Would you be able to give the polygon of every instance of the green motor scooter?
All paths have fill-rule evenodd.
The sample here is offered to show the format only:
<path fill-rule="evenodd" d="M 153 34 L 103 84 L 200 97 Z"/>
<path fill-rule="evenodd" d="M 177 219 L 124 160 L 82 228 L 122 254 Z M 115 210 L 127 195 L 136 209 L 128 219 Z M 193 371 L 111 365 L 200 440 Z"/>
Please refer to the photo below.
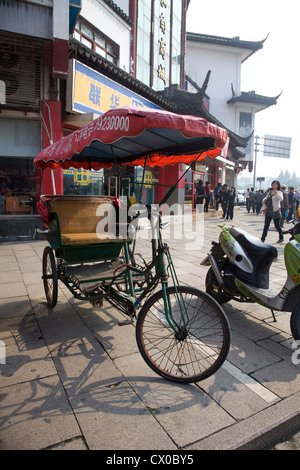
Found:
<path fill-rule="evenodd" d="M 294 227 L 287 232 L 291 234 L 291 238 L 284 248 L 284 257 L 287 274 L 286 282 L 279 291 L 269 287 L 269 279 L 270 267 L 278 255 L 277 249 L 272 245 L 264 243 L 254 236 L 236 227 L 229 228 L 225 223 L 222 227 L 218 242 L 213 242 L 210 252 L 200 265 L 210 265 L 206 278 L 206 291 L 220 304 L 233 300 L 241 302 L 255 302 L 271 309 L 274 321 L 276 321 L 275 311 L 282 311 L 291 312 L 290 323 L 291 332 L 295 340 L 300 340 L 300 221 Z"/>

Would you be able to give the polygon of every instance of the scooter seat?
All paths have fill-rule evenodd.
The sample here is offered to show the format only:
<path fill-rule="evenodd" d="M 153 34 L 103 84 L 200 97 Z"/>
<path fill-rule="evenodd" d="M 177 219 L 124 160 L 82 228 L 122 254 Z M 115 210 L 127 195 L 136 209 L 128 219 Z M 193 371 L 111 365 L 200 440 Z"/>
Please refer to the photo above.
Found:
<path fill-rule="evenodd" d="M 277 249 L 273 245 L 267 244 L 263 242 L 256 237 L 251 235 L 245 231 L 235 227 L 230 228 L 230 232 L 238 242 L 245 250 L 249 254 L 253 254 L 261 256 L 268 255 L 275 259 L 278 255 Z"/>
<path fill-rule="evenodd" d="M 245 283 L 257 288 L 269 289 L 269 271 L 272 263 L 278 255 L 277 249 L 272 245 L 263 243 L 256 237 L 238 228 L 231 227 L 230 232 L 244 250 L 251 261 L 253 266 L 253 271 L 249 273 L 238 267 L 236 269 L 236 278 Z"/>

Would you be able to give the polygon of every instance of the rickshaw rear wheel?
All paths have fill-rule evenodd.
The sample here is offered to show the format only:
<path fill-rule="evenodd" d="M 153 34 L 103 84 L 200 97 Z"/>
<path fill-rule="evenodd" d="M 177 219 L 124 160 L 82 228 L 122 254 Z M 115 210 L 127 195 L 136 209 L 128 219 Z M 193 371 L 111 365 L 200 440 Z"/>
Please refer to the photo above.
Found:
<path fill-rule="evenodd" d="M 52 249 L 48 246 L 44 249 L 43 256 L 43 281 L 46 298 L 48 304 L 50 308 L 54 308 L 57 304 L 58 290 L 58 280 L 56 266 L 55 258 Z"/>

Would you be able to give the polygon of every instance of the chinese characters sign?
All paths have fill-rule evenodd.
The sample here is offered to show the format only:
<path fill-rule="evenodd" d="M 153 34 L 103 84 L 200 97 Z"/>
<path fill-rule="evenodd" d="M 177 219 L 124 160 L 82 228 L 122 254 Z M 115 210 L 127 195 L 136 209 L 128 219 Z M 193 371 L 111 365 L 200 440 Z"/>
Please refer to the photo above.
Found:
<path fill-rule="evenodd" d="M 160 37 L 162 38 L 159 41 L 159 55 L 162 59 L 164 62 L 166 55 L 166 43 L 164 37 Z M 160 23 L 159 22 L 160 31 L 162 36 L 165 36 L 166 32 L 166 26 L 165 15 L 164 11 L 162 11 L 159 17 Z M 164 83 L 165 86 L 167 82 L 166 79 L 166 70 L 163 64 L 161 63 L 160 63 L 157 70 L 158 76 Z M 160 5 L 162 9 L 167 9 L 167 4 L 165 0 L 161 0 Z"/>
<path fill-rule="evenodd" d="M 159 107 L 146 99 L 111 80 L 98 72 L 73 59 L 70 68 L 73 72 L 73 76 L 68 84 L 69 89 L 69 98 L 67 102 L 67 112 L 91 113 L 95 113 L 100 115 L 109 110 L 125 106 L 149 107 L 159 109 Z M 70 92 L 72 92 L 72 100 L 70 97 Z"/>

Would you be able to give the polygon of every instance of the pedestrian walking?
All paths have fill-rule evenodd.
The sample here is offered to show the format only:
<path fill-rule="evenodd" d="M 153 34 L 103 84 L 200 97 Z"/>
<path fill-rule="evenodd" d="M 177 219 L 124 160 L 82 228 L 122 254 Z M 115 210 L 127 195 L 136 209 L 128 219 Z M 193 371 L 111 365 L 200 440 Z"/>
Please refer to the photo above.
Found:
<path fill-rule="evenodd" d="M 205 202 L 204 208 L 204 212 L 208 212 L 208 209 L 211 197 L 211 191 L 210 186 L 208 181 L 206 181 L 204 192 Z"/>
<path fill-rule="evenodd" d="M 255 202 L 256 210 L 256 214 L 259 215 L 261 211 L 263 202 L 263 192 L 262 190 L 258 190 L 255 196 Z"/>
<path fill-rule="evenodd" d="M 295 190 L 295 205 L 296 203 L 295 212 L 295 216 L 297 212 L 299 207 L 300 199 L 300 190 L 298 189 L 299 190 Z"/>
<path fill-rule="evenodd" d="M 222 208 L 222 198 L 224 191 L 224 190 L 223 186 L 221 186 L 216 195 L 216 210 L 219 210 L 219 207 L 220 203 Z M 219 184 L 221 184 L 220 182 Z"/>
<path fill-rule="evenodd" d="M 220 182 L 219 182 L 215 188 L 213 192 L 214 192 L 215 207 L 217 211 L 218 210 L 219 204 L 220 195 L 219 194 L 220 191 L 222 186 Z"/>
<path fill-rule="evenodd" d="M 279 235 L 279 239 L 277 243 L 283 243 L 283 237 L 282 230 L 280 226 L 281 213 L 280 208 L 280 204 L 283 199 L 282 191 L 281 193 L 280 188 L 280 184 L 278 180 L 273 180 L 271 187 L 272 189 L 268 192 L 267 196 L 263 200 L 263 205 L 265 213 L 265 222 L 261 240 L 263 242 L 265 241 L 270 225 L 272 219 L 273 219 L 275 227 Z"/>
<path fill-rule="evenodd" d="M 203 181 L 201 180 L 199 180 L 197 186 L 195 196 L 197 206 L 198 204 L 199 212 L 202 212 L 202 208 L 204 197 L 204 190 Z"/>
<path fill-rule="evenodd" d="M 223 211 L 222 218 L 225 218 L 227 212 L 228 204 L 230 193 L 229 189 L 227 184 L 224 184 L 222 188 L 221 202 Z"/>
<path fill-rule="evenodd" d="M 248 214 L 252 208 L 254 214 L 255 210 L 255 204 L 254 199 L 255 201 L 255 195 L 254 188 L 251 188 L 250 193 L 249 191 L 248 204 Z"/>
<path fill-rule="evenodd" d="M 250 190 L 248 187 L 244 194 L 244 196 L 246 204 L 246 209 L 249 213 L 249 198 Z"/>
<path fill-rule="evenodd" d="M 283 195 L 283 199 L 281 202 L 281 214 L 280 225 L 282 229 L 284 225 L 284 223 L 287 219 L 288 210 L 289 204 L 288 198 L 288 194 L 286 190 L 286 185 L 284 184 L 281 185 L 281 190 Z"/>
<path fill-rule="evenodd" d="M 296 202 L 295 195 L 295 189 L 294 187 L 290 187 L 289 189 L 288 196 L 289 207 L 288 208 L 289 212 L 288 213 L 287 220 L 288 222 L 292 220 L 293 220 L 294 216 Z"/>
<path fill-rule="evenodd" d="M 228 221 L 229 217 L 231 221 L 233 219 L 235 200 L 236 196 L 236 192 L 234 187 L 231 187 L 229 194 L 228 201 L 227 213 L 226 218 Z"/>

